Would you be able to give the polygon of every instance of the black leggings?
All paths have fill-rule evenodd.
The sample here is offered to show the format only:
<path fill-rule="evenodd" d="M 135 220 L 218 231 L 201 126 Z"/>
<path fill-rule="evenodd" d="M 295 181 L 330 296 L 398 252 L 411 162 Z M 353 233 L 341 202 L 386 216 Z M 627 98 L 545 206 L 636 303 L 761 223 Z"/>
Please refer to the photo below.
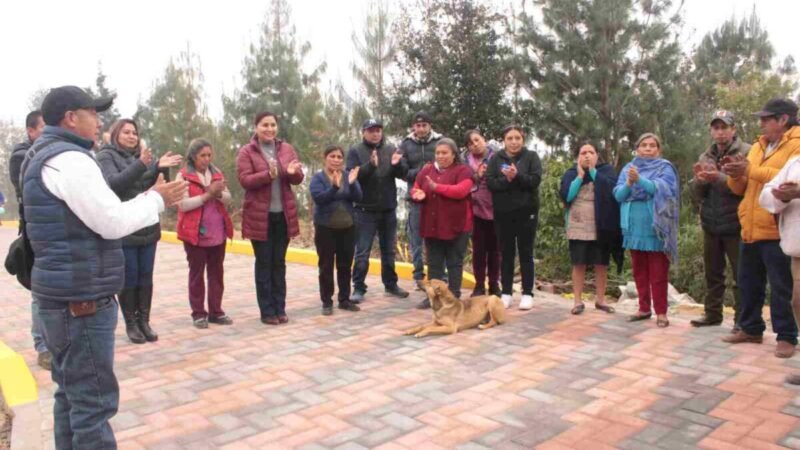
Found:
<path fill-rule="evenodd" d="M 502 261 L 501 270 L 502 294 L 512 295 L 513 289 L 513 280 L 515 264 L 515 251 L 519 253 L 520 266 L 522 277 L 522 295 L 533 295 L 534 273 L 534 266 L 533 251 L 538 221 L 538 213 L 525 210 L 517 210 L 510 212 L 495 214 L 495 227 L 500 244 Z"/>

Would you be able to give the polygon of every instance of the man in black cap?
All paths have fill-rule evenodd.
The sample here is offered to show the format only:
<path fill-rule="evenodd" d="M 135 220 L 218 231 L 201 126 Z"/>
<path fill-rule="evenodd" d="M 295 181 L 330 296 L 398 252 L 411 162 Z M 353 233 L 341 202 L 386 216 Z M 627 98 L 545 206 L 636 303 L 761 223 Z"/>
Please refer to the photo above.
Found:
<path fill-rule="evenodd" d="M 28 150 L 36 139 L 41 135 L 45 125 L 40 110 L 33 110 L 26 117 L 26 140 L 16 144 L 13 148 L 8 162 L 9 168 L 9 175 L 14 188 L 18 205 L 19 217 L 23 217 L 22 192 L 20 184 L 20 170 L 26 154 Z M 42 335 L 41 326 L 38 319 L 38 304 L 34 298 L 31 305 L 32 321 L 31 333 L 37 355 L 37 364 L 46 370 L 50 370 L 51 364 L 51 354 L 47 349 Z M 23 224 L 20 220 L 20 232 Z"/>
<path fill-rule="evenodd" d="M 421 283 L 425 276 L 424 270 L 423 241 L 420 230 L 420 204 L 411 201 L 410 194 L 418 173 L 425 164 L 433 162 L 435 158 L 435 147 L 442 136 L 432 130 L 432 119 L 426 112 L 420 111 L 415 114 L 412 121 L 412 132 L 400 143 L 400 150 L 403 155 L 403 164 L 406 171 L 407 190 L 406 201 L 408 212 L 406 224 L 406 230 L 411 250 L 414 269 L 413 274 L 417 289 L 421 289 Z M 430 306 L 426 297 L 419 306 L 425 308 Z"/>
<path fill-rule="evenodd" d="M 729 343 L 761 343 L 766 326 L 762 317 L 767 281 L 770 286 L 770 310 L 773 330 L 777 335 L 776 357 L 789 358 L 794 354 L 798 332 L 791 306 L 793 283 L 790 258 L 780 249 L 780 235 L 774 216 L 759 204 L 759 197 L 765 185 L 774 178 L 789 160 L 800 155 L 800 128 L 797 117 L 798 107 L 792 100 L 777 98 L 769 101 L 761 111 L 754 114 L 759 117 L 762 134 L 750 149 L 747 158 L 727 158 L 722 160 L 722 171 L 728 176 L 727 183 L 734 194 L 744 196 L 737 211 L 742 230 L 737 280 L 741 299 L 741 310 L 738 324 L 739 331 L 722 339 Z"/>
<path fill-rule="evenodd" d="M 350 300 L 354 303 L 361 303 L 368 288 L 365 282 L 369 267 L 369 258 L 375 234 L 378 234 L 381 257 L 381 277 L 387 294 L 404 299 L 409 293 L 398 286 L 398 277 L 395 270 L 395 252 L 397 225 L 396 209 L 397 203 L 397 191 L 395 179 L 402 178 L 405 173 L 401 160 L 402 156 L 392 144 L 385 142 L 383 134 L 383 124 L 377 119 L 367 119 L 362 126 L 362 142 L 354 145 L 348 151 L 346 167 L 349 170 L 359 166 L 358 179 L 363 191 L 363 199 L 355 204 L 355 219 L 357 235 L 353 273 L 353 293 Z"/>
<path fill-rule="evenodd" d="M 720 171 L 722 159 L 728 157 L 737 158 L 746 156 L 750 147 L 737 138 L 734 117 L 730 111 L 718 110 L 711 116 L 710 129 L 712 143 L 694 166 L 695 177 L 689 182 L 693 200 L 699 205 L 702 226 L 704 233 L 704 264 L 706 284 L 706 295 L 704 303 L 705 314 L 701 318 L 690 321 L 696 327 L 721 325 L 723 318 L 723 301 L 725 290 L 725 278 L 726 256 L 732 270 L 734 305 L 734 332 L 739 330 L 736 326 L 738 322 L 740 309 L 738 288 L 736 282 L 741 228 L 737 212 L 742 197 L 733 193 L 727 184 L 727 175 Z"/>
<path fill-rule="evenodd" d="M 108 420 L 118 411 L 119 387 L 113 370 L 114 334 L 117 322 L 117 302 L 114 295 L 123 287 L 124 261 L 120 238 L 159 221 L 159 213 L 180 200 L 187 189 L 184 182 L 167 183 L 161 178 L 151 190 L 123 203 L 109 187 L 91 150 L 100 128 L 96 112 L 108 110 L 113 99 L 94 99 L 78 87 L 66 86 L 50 90 L 43 102 L 42 110 L 45 128 L 26 155 L 21 171 L 21 181 L 26 229 L 35 257 L 31 280 L 31 290 L 39 305 L 39 315 L 46 344 L 52 355 L 52 379 L 57 385 L 54 408 L 55 448 L 93 448 L 116 449 L 116 442 Z"/>

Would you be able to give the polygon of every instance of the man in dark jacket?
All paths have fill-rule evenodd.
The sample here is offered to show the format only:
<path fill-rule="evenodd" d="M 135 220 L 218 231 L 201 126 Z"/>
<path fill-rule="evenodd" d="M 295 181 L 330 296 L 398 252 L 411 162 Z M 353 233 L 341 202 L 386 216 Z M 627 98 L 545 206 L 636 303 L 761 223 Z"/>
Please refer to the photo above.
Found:
<path fill-rule="evenodd" d="M 41 135 L 45 125 L 43 120 L 41 111 L 35 110 L 26 115 L 26 131 L 27 139 L 15 145 L 12 150 L 8 163 L 9 169 L 9 176 L 14 187 L 19 211 L 19 216 L 21 219 L 23 213 L 22 208 L 22 192 L 20 184 L 20 173 L 22 164 L 25 158 L 25 155 L 32 144 Z M 32 320 L 31 333 L 37 355 L 37 364 L 48 371 L 51 367 L 51 361 L 52 355 L 47 349 L 42 334 L 41 325 L 38 319 L 38 304 L 34 297 L 31 306 Z M 20 228 L 24 222 L 20 219 Z"/>
<path fill-rule="evenodd" d="M 396 178 L 402 178 L 405 172 L 400 160 L 402 156 L 393 145 L 384 141 L 382 122 L 370 118 L 362 126 L 362 142 L 354 145 L 348 151 L 346 166 L 348 170 L 359 167 L 358 179 L 363 191 L 363 199 L 355 204 L 355 219 L 357 235 L 353 276 L 353 294 L 350 301 L 357 303 L 363 301 L 367 288 L 365 280 L 369 267 L 369 258 L 374 237 L 378 233 L 381 256 L 381 276 L 386 293 L 401 298 L 407 297 L 408 293 L 397 285 L 398 277 L 395 270 L 395 253 L 397 222 L 396 214 L 397 198 Z"/>
<path fill-rule="evenodd" d="M 702 227 L 704 232 L 704 263 L 707 291 L 704 304 L 705 313 L 701 318 L 690 321 L 693 326 L 697 327 L 721 325 L 723 318 L 723 300 L 726 286 L 725 279 L 726 255 L 731 267 L 735 303 L 734 330 L 738 329 L 739 309 L 739 297 L 737 283 L 737 273 L 741 227 L 737 212 L 742 197 L 733 193 L 727 185 L 727 176 L 720 171 L 721 159 L 727 156 L 746 156 L 750 147 L 736 138 L 736 128 L 733 115 L 729 111 L 719 110 L 711 118 L 710 131 L 713 142 L 707 150 L 701 154 L 694 168 L 695 176 L 689 183 L 692 196 L 695 203 L 699 204 Z"/>
<path fill-rule="evenodd" d="M 31 278 L 31 292 L 39 303 L 39 318 L 43 328 L 46 345 L 53 355 L 51 377 L 56 384 L 53 427 L 56 449 L 116 448 L 116 442 L 109 421 L 118 412 L 119 388 L 113 369 L 117 303 L 114 295 L 123 287 L 124 269 L 120 238 L 159 221 L 159 212 L 181 200 L 187 189 L 184 182 L 164 183 L 163 178 L 149 191 L 122 203 L 107 184 L 92 151 L 99 127 L 97 111 L 108 110 L 113 99 L 94 99 L 76 86 L 65 86 L 50 90 L 42 103 L 42 112 L 46 126 L 41 137 L 34 142 L 23 163 L 21 183 L 25 207 L 26 229 L 35 257 Z"/>
<path fill-rule="evenodd" d="M 417 175 L 424 165 L 434 161 L 435 147 L 442 136 L 432 130 L 432 119 L 427 113 L 420 111 L 414 115 L 412 123 L 412 132 L 400 143 L 400 150 L 403 155 L 402 160 L 403 167 L 406 172 L 405 179 L 407 183 L 407 197 L 408 217 L 406 223 L 406 231 L 409 241 L 414 269 L 413 276 L 419 290 L 422 282 L 425 277 L 424 270 L 423 241 L 420 231 L 420 212 L 421 206 L 418 202 L 410 202 L 410 194 Z"/>

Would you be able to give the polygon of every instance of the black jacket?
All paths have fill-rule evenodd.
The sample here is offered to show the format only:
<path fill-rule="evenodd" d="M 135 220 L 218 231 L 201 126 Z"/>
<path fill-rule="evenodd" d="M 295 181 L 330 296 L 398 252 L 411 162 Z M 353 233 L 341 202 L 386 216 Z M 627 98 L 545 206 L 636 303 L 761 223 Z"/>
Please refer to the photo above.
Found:
<path fill-rule="evenodd" d="M 733 237 L 740 236 L 741 227 L 738 215 L 738 207 L 743 197 L 734 194 L 728 186 L 724 178 L 716 182 L 710 183 L 701 183 L 693 178 L 689 183 L 693 202 L 699 206 L 702 226 L 703 230 L 711 234 Z M 715 143 L 711 145 L 699 158 L 699 162 L 709 162 L 720 166 L 719 162 L 724 156 L 740 154 L 746 156 L 750 147 L 737 138 L 724 153 L 720 153 Z"/>
<path fill-rule="evenodd" d="M 25 141 L 17 144 L 13 148 L 9 160 L 9 176 L 14 187 L 16 198 L 21 200 L 22 194 L 20 183 L 20 177 L 21 167 L 26 153 L 32 144 L 27 138 Z"/>
<path fill-rule="evenodd" d="M 490 159 L 486 174 L 488 187 L 492 194 L 493 206 L 495 215 L 510 212 L 522 210 L 538 215 L 539 207 L 539 187 L 542 177 L 542 166 L 540 158 L 536 152 L 524 148 L 513 158 L 507 154 L 505 149 L 499 151 Z M 516 164 L 518 174 L 510 183 L 501 171 L 503 164 Z"/>
<path fill-rule="evenodd" d="M 403 168 L 406 172 L 404 178 L 407 183 L 407 198 L 410 198 L 410 193 L 418 173 L 426 164 L 434 161 L 435 157 L 435 148 L 442 135 L 432 131 L 425 141 L 417 140 L 413 132 L 404 138 L 399 147 L 400 150 L 403 154 L 402 162 Z"/>
<path fill-rule="evenodd" d="M 396 150 L 395 146 L 382 140 L 377 146 L 363 141 L 352 146 L 349 150 L 347 156 L 346 169 L 350 170 L 355 167 L 359 167 L 358 180 L 362 188 L 363 194 L 362 200 L 355 203 L 355 207 L 367 211 L 377 212 L 393 210 L 397 205 L 397 190 L 395 178 L 403 178 L 405 171 L 402 162 L 392 167 L 391 159 Z M 379 162 L 377 167 L 370 163 L 371 152 L 377 148 Z"/>
<path fill-rule="evenodd" d="M 97 159 L 102 169 L 103 175 L 111 188 L 123 202 L 132 199 L 151 188 L 155 183 L 159 173 L 156 156 L 153 162 L 148 166 L 141 162 L 138 152 L 134 154 L 117 148 L 107 143 L 97 154 Z M 148 245 L 158 241 L 161 236 L 160 224 L 156 224 L 137 231 L 123 239 L 123 246 L 139 246 Z"/>

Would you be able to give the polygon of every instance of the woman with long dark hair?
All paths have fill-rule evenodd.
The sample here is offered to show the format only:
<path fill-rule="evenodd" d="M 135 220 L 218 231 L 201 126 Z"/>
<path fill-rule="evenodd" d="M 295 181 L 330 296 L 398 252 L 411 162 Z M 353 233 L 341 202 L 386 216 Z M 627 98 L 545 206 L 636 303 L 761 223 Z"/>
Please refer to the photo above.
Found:
<path fill-rule="evenodd" d="M 97 155 L 97 160 L 110 187 L 122 201 L 127 201 L 148 190 L 156 183 L 160 173 L 168 173 L 169 168 L 180 164 L 182 157 L 168 152 L 156 159 L 150 149 L 142 145 L 137 124 L 133 119 L 120 119 L 112 125 L 110 132 L 110 143 L 104 145 Z M 158 337 L 149 324 L 153 293 L 153 277 L 156 247 L 161 235 L 160 224 L 154 224 L 123 238 L 123 248 L 125 259 L 125 286 L 118 296 L 126 327 L 126 333 L 130 341 L 138 344 L 156 341 Z"/>
<path fill-rule="evenodd" d="M 533 252 L 538 221 L 539 205 L 539 187 L 542 176 L 542 165 L 537 153 L 526 148 L 524 144 L 525 134 L 520 125 L 509 125 L 502 131 L 504 149 L 496 153 L 489 163 L 487 171 L 487 183 L 492 194 L 496 228 L 500 241 L 502 260 L 501 274 L 502 292 L 501 300 L 508 309 L 512 303 L 515 254 L 519 252 L 520 268 L 522 275 L 522 295 L 519 305 L 519 309 L 526 310 L 533 308 L 534 263 Z"/>
<path fill-rule="evenodd" d="M 190 143 L 185 160 L 185 164 L 177 176 L 177 180 L 184 180 L 189 182 L 187 194 L 178 205 L 178 217 L 177 230 L 178 238 L 183 241 L 189 267 L 189 278 L 188 289 L 194 327 L 206 329 L 209 322 L 222 325 L 232 325 L 232 319 L 224 313 L 221 306 L 224 289 L 224 264 L 226 238 L 233 238 L 233 225 L 226 208 L 230 203 L 231 195 L 227 188 L 224 176 L 220 170 L 212 164 L 213 150 L 211 143 L 203 139 L 195 139 Z M 206 287 L 204 280 L 206 274 L 208 279 L 208 311 L 205 307 Z"/>
<path fill-rule="evenodd" d="M 284 324 L 289 321 L 286 311 L 286 256 L 289 240 L 299 234 L 297 203 L 291 186 L 300 184 L 304 178 L 303 168 L 292 145 L 278 138 L 278 117 L 272 112 L 261 112 L 255 116 L 254 123 L 255 131 L 251 141 L 240 149 L 237 158 L 238 179 L 245 191 L 242 222 L 242 237 L 251 240 L 255 255 L 255 276 L 256 292 L 262 323 L 270 325 Z"/>

